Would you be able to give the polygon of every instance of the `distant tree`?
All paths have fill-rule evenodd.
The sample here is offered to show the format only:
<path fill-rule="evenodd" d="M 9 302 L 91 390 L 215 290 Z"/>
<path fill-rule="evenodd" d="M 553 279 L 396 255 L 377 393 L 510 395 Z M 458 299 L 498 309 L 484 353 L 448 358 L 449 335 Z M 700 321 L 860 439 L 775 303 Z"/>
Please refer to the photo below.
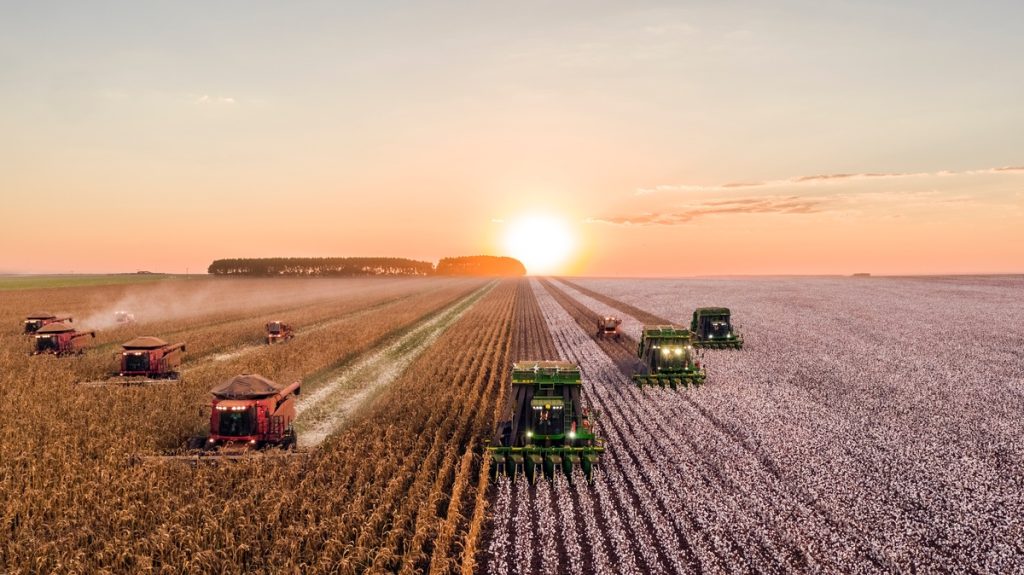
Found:
<path fill-rule="evenodd" d="M 522 276 L 526 274 L 525 266 L 518 260 L 509 257 L 487 256 L 475 256 L 453 257 L 441 259 L 437 266 L 436 274 L 448 276 Z"/>
<path fill-rule="evenodd" d="M 351 258 L 241 258 L 219 259 L 212 262 L 208 268 L 208 273 L 215 275 L 267 276 L 341 277 L 360 276 L 421 276 L 433 274 L 434 269 L 432 263 L 402 258 L 374 257 L 355 257 Z"/>

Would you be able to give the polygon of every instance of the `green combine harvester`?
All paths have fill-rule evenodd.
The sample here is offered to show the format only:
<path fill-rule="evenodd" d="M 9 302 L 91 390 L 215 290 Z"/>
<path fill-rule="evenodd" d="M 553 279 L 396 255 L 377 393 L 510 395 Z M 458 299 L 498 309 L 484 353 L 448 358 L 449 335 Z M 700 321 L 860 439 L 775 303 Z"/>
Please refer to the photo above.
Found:
<path fill-rule="evenodd" d="M 511 388 L 512 420 L 499 422 L 496 440 L 487 449 L 491 453 L 495 475 L 504 474 L 515 477 L 523 472 L 532 484 L 540 473 L 549 478 L 560 471 L 570 476 L 575 468 L 580 467 L 588 479 L 592 478 L 604 450 L 603 441 L 594 434 L 594 416 L 581 404 L 581 372 L 576 364 L 562 361 L 520 361 L 513 364 Z"/>
<path fill-rule="evenodd" d="M 642 362 L 641 372 L 632 376 L 633 381 L 641 387 L 652 385 L 672 388 L 696 386 L 704 382 L 707 373 L 696 359 L 690 331 L 685 328 L 671 325 L 644 325 L 638 347 L 638 356 Z"/>
<path fill-rule="evenodd" d="M 694 343 L 695 347 L 741 349 L 743 345 L 743 339 L 731 323 L 730 308 L 712 307 L 697 308 L 693 313 L 690 329 L 695 337 Z"/>

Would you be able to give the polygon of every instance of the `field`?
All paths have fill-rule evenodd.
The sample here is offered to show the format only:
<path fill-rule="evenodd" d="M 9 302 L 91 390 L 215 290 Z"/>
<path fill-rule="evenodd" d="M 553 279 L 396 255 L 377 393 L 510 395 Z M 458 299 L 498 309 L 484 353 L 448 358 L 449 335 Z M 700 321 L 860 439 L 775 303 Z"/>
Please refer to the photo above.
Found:
<path fill-rule="evenodd" d="M 0 302 L 0 382 L 7 415 L 0 422 L 0 573 L 585 573 L 784 572 L 1013 572 L 1024 560 L 1024 463 L 1020 420 L 1024 411 L 1024 280 L 1008 278 L 835 278 L 711 280 L 477 280 L 471 279 L 199 280 L 6 291 Z M 482 449 L 504 409 L 510 361 L 562 357 L 582 364 L 586 401 L 601 414 L 597 425 L 607 444 L 601 470 L 591 485 L 581 477 L 540 482 L 489 480 Z M 303 381 L 297 425 L 304 455 L 286 458 L 258 457 L 222 465 L 146 462 L 142 456 L 180 453 L 187 437 L 203 431 L 206 415 L 196 411 L 212 386 L 243 371 L 260 373 L 280 382 Z M 741 326 L 747 345 L 742 351 L 707 350 L 708 382 L 692 391 L 638 390 L 628 383 L 640 324 L 684 322 L 698 305 L 729 305 Z M 188 343 L 181 382 L 145 388 L 84 387 L 76 383 L 105 377 L 118 343 L 139 334 Z M 69 358 L 29 357 L 20 319 L 38 309 L 74 315 L 76 325 L 100 330 L 88 354 Z M 627 337 L 618 342 L 593 339 L 593 322 L 599 313 L 622 316 Z M 297 325 L 297 338 L 283 345 L 262 346 L 262 324 L 277 318 Z M 140 323 L 124 327 L 111 319 L 117 308 L 135 312 Z"/>
<path fill-rule="evenodd" d="M 166 274 L 107 274 L 87 275 L 83 274 L 53 275 L 6 275 L 0 274 L 0 291 L 15 290 L 33 290 L 40 289 L 97 286 L 147 283 L 167 280 L 196 278 L 199 276 L 170 275 Z"/>

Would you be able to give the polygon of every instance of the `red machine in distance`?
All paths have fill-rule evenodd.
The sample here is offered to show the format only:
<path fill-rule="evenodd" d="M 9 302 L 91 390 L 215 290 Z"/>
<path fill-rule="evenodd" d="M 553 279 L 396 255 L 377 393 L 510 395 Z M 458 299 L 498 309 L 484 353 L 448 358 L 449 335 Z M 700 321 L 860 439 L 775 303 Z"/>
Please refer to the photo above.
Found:
<path fill-rule="evenodd" d="M 275 320 L 267 323 L 265 327 L 266 331 L 266 343 L 269 344 L 279 343 L 291 339 L 294 335 L 294 331 L 291 325 L 283 322 Z"/>
<path fill-rule="evenodd" d="M 610 316 L 604 316 L 597 319 L 597 329 L 596 336 L 599 338 L 612 338 L 618 340 L 620 337 L 619 325 L 620 327 L 622 320 L 618 318 Z"/>
<path fill-rule="evenodd" d="M 70 323 L 74 320 L 69 316 L 64 316 L 60 317 L 48 312 L 37 312 L 27 316 L 24 322 L 24 334 L 29 335 L 33 334 L 46 325 L 54 323 L 63 322 Z"/>
<path fill-rule="evenodd" d="M 89 331 L 77 332 L 73 326 L 58 322 L 45 325 L 37 330 L 34 334 L 35 341 L 32 355 L 49 354 L 60 356 L 83 353 L 87 343 L 83 338 L 87 336 L 95 338 L 95 331 Z"/>
<path fill-rule="evenodd" d="M 122 345 L 123 350 L 120 354 L 120 371 L 116 374 L 123 377 L 140 377 L 159 380 L 164 379 L 176 379 L 180 376 L 176 370 L 180 366 L 186 345 L 182 342 L 170 344 L 158 337 L 144 336 L 135 338 Z"/>

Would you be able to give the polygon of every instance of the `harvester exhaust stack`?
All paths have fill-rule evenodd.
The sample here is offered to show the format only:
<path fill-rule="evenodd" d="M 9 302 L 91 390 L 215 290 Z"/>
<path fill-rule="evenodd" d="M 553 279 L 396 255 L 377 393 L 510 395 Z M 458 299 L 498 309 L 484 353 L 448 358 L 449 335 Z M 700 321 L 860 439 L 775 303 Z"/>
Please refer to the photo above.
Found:
<path fill-rule="evenodd" d="M 573 469 L 580 467 L 588 478 L 592 478 L 604 450 L 603 441 L 596 436 L 594 430 L 594 416 L 582 405 L 580 369 L 576 364 L 560 361 L 523 361 L 514 363 L 512 373 L 512 419 L 499 423 L 496 438 L 488 448 L 492 459 L 494 473 L 515 477 L 522 473 L 532 482 L 540 475 L 551 477 L 559 471 L 571 476 Z"/>

